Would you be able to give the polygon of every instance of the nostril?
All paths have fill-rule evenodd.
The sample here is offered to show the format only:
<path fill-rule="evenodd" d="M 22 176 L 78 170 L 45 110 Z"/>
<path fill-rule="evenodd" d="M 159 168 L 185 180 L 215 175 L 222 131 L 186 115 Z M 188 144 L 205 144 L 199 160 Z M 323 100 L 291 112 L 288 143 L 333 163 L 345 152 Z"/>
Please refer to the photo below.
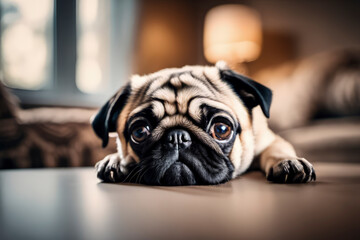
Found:
<path fill-rule="evenodd" d="M 170 134 L 169 136 L 168 134 L 168 141 L 169 143 L 173 143 L 174 141 L 174 136 Z"/>
<path fill-rule="evenodd" d="M 186 131 L 185 130 L 175 129 L 168 133 L 167 139 L 169 144 L 173 147 L 178 146 L 183 148 L 184 147 L 188 147 L 191 143 L 191 138 L 190 134 Z"/>
<path fill-rule="evenodd" d="M 186 132 L 185 132 L 181 134 L 180 137 L 181 142 L 187 142 L 191 141 L 190 135 Z"/>

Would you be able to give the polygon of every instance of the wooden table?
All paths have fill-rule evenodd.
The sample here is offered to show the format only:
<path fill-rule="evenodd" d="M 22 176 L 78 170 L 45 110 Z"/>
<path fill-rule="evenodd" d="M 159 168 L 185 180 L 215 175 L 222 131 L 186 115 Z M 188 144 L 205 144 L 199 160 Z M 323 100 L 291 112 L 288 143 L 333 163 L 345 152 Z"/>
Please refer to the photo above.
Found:
<path fill-rule="evenodd" d="M 214 186 L 160 187 L 126 184 L 105 184 L 98 181 L 92 168 L 24 170 L 0 170 L 0 239 L 44 239 L 48 240 L 59 239 L 278 239 L 360 239 L 360 164 L 330 164 L 320 163 L 314 165 L 319 179 L 316 183 L 292 185 L 275 184 L 267 183 L 261 172 L 251 172 L 225 184 Z"/>

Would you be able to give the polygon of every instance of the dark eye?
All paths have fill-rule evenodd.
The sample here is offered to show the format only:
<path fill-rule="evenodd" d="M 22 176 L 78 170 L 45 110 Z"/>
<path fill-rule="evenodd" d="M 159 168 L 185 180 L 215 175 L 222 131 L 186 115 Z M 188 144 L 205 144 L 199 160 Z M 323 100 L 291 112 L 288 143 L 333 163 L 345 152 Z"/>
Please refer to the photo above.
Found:
<path fill-rule="evenodd" d="M 131 137 L 134 142 L 137 143 L 143 142 L 146 138 L 150 135 L 149 126 L 140 126 L 142 127 L 138 127 L 133 130 L 132 133 Z"/>
<path fill-rule="evenodd" d="M 211 132 L 212 137 L 217 140 L 226 140 L 230 138 L 232 134 L 232 130 L 230 126 L 224 123 L 219 122 L 214 124 L 213 124 L 210 130 Z"/>

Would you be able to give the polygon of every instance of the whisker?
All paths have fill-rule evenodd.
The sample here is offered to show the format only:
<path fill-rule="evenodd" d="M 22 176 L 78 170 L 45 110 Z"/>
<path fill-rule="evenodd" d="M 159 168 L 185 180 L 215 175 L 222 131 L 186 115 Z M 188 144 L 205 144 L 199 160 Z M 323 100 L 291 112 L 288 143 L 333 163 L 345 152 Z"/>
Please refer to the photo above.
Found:
<path fill-rule="evenodd" d="M 132 182 L 133 178 L 139 174 L 139 172 L 140 174 L 143 169 L 140 167 L 138 168 L 140 168 L 137 172 L 132 175 L 134 176 L 131 176 L 130 180 L 129 178 L 129 182 Z M 136 183 L 135 181 L 134 183 Z"/>
<path fill-rule="evenodd" d="M 135 183 L 141 183 L 137 181 L 139 180 L 139 178 L 144 171 L 143 170 L 145 169 L 142 169 L 144 168 L 140 169 L 139 173 L 137 175 L 137 179 L 136 177 Z"/>
<path fill-rule="evenodd" d="M 141 180 L 145 175 L 149 169 L 150 168 L 146 169 L 140 177 L 139 182 L 140 184 L 141 182 Z"/>
<path fill-rule="evenodd" d="M 126 177 L 121 183 L 127 182 L 126 181 L 130 176 L 130 174 L 131 176 L 133 172 L 138 168 L 140 167 L 137 165 L 136 165 Z"/>

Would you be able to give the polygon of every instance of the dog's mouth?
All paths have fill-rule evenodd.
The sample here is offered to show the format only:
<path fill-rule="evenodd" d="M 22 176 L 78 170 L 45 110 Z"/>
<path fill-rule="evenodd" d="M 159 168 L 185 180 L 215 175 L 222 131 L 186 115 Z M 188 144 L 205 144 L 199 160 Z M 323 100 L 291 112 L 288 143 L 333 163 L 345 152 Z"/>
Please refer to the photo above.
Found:
<path fill-rule="evenodd" d="M 193 185 L 197 183 L 198 182 L 196 179 L 195 175 L 188 165 L 181 161 L 177 161 L 171 165 L 166 171 L 163 177 L 160 181 L 162 185 L 176 186 L 181 185 Z"/>
<path fill-rule="evenodd" d="M 233 170 L 233 167 L 229 159 L 224 156 L 217 155 L 210 150 L 199 146 L 195 149 L 188 149 L 180 151 L 167 152 L 166 156 L 155 154 L 139 163 L 140 167 L 144 173 L 139 182 L 144 184 L 153 185 L 178 186 L 183 185 L 206 185 L 223 183 L 231 179 L 231 175 Z"/>
<path fill-rule="evenodd" d="M 191 163 L 198 160 L 194 159 L 189 159 L 189 157 L 181 151 L 174 151 L 170 152 L 163 158 L 161 160 L 161 164 L 156 164 L 160 161 L 157 159 L 153 159 L 150 164 L 147 165 L 147 173 L 144 177 L 142 183 L 153 185 L 178 186 L 181 185 L 193 185 L 197 184 L 201 181 L 197 173 L 198 170 Z"/>

